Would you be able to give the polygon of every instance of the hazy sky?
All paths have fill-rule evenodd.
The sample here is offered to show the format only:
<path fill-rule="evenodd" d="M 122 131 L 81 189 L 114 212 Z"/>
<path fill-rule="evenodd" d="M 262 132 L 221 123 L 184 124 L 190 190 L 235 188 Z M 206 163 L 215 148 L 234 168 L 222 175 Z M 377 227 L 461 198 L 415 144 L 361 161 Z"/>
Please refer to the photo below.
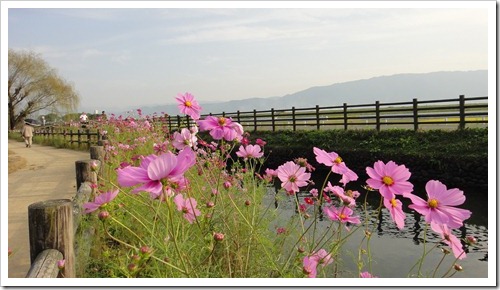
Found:
<path fill-rule="evenodd" d="M 31 50 L 39 54 L 67 80 L 74 84 L 81 97 L 80 109 L 89 111 L 114 108 L 138 108 L 151 105 L 172 103 L 177 93 L 192 92 L 200 102 L 262 97 L 280 96 L 312 87 L 399 73 L 422 73 L 426 72 L 488 69 L 488 15 L 489 9 L 474 2 L 444 2 L 437 9 L 432 0 L 419 2 L 417 7 L 396 2 L 399 8 L 370 4 L 371 8 L 357 4 L 355 8 L 322 2 L 303 8 L 290 8 L 283 3 L 277 5 L 287 8 L 237 8 L 233 2 L 222 3 L 223 8 L 122 8 L 127 2 L 113 4 L 115 8 L 95 8 L 98 2 L 88 2 L 89 8 L 70 9 L 54 9 L 37 3 L 37 8 L 8 8 L 8 47 L 17 50 Z M 457 4 L 468 8 L 454 8 Z M 2 24 L 2 35 L 6 30 Z"/>

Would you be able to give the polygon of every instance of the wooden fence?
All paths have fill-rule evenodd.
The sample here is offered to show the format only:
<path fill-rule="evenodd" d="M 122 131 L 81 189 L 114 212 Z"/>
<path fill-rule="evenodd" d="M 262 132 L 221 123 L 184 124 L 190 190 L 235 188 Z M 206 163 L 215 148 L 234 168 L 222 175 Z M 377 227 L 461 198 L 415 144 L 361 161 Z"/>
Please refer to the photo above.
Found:
<path fill-rule="evenodd" d="M 91 159 L 86 160 L 75 161 L 77 189 L 76 195 L 72 200 L 66 199 L 61 199 L 42 201 L 29 205 L 28 210 L 28 220 L 31 266 L 25 278 L 75 278 L 76 274 L 76 256 L 75 252 L 89 250 L 76 242 L 76 235 L 86 234 L 84 233 L 79 233 L 78 230 L 82 214 L 82 206 L 95 192 L 91 185 L 97 183 L 98 174 L 100 170 L 93 171 L 90 164 L 97 160 L 98 167 L 102 164 L 104 157 L 104 148 L 101 146 L 92 146 L 90 152 Z M 65 261 L 63 270 L 57 267 L 57 262 L 64 259 Z"/>
<path fill-rule="evenodd" d="M 99 143 L 102 139 L 102 135 L 99 130 L 93 132 L 89 129 L 74 129 L 76 130 L 68 129 L 63 129 L 55 127 L 46 127 L 42 128 L 37 128 L 35 131 L 35 136 L 41 136 L 44 138 L 55 138 L 60 135 L 64 140 L 72 144 L 75 143 L 80 147 L 84 144 L 88 148 Z"/>
<path fill-rule="evenodd" d="M 342 129 L 346 130 L 359 128 L 380 130 L 384 128 L 404 128 L 418 130 L 426 127 L 437 128 L 446 126 L 450 129 L 463 129 L 474 124 L 487 126 L 488 120 L 488 97 L 466 97 L 460 94 L 459 98 L 421 101 L 414 99 L 410 102 L 381 103 L 377 101 L 371 104 L 349 105 L 345 103 L 339 106 L 322 107 L 318 106 L 307 108 L 273 109 L 262 111 L 241 111 L 226 113 L 202 115 L 201 119 L 213 115 L 230 118 L 244 126 L 247 131 L 268 130 L 274 131 L 283 130 L 300 130 Z M 186 116 L 168 116 L 166 120 L 170 131 L 194 124 L 193 120 Z"/>

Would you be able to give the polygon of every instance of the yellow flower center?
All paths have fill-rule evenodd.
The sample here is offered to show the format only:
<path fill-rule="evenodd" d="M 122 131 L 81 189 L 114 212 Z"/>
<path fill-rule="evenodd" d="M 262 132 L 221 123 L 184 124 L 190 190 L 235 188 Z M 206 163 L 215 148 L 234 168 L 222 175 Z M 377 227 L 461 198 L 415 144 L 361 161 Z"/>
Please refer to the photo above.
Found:
<path fill-rule="evenodd" d="M 297 178 L 295 175 L 293 175 L 289 177 L 289 181 L 293 183 L 294 182 L 298 179 Z"/>
<path fill-rule="evenodd" d="M 343 160 L 342 159 L 339 155 L 334 161 L 337 165 L 338 164 L 342 163 Z"/>
<path fill-rule="evenodd" d="M 191 107 L 192 105 L 193 104 L 189 101 L 186 101 L 185 104 L 186 107 Z"/>
<path fill-rule="evenodd" d="M 339 216 L 340 219 L 345 219 L 348 217 L 343 213 L 342 212 Z"/>
<path fill-rule="evenodd" d="M 226 118 L 222 117 L 219 117 L 218 120 L 218 122 L 220 126 L 224 126 L 226 123 Z"/>
<path fill-rule="evenodd" d="M 430 208 L 434 209 L 438 207 L 438 201 L 436 199 L 432 199 L 428 201 L 428 204 Z"/>
<path fill-rule="evenodd" d="M 393 198 L 392 200 L 391 198 L 391 202 L 390 200 L 392 207 L 395 207 L 393 208 L 397 207 L 397 203 L 395 198 Z"/>
<path fill-rule="evenodd" d="M 394 182 L 392 178 L 388 176 L 384 176 L 382 180 L 384 184 L 388 185 L 389 186 L 393 184 Z"/>

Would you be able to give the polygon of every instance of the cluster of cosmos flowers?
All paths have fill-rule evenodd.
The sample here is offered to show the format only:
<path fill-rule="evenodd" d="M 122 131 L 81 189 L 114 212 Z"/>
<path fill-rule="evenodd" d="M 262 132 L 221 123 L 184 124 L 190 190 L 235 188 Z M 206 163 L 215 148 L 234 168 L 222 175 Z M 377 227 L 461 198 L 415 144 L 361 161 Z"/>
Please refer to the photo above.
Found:
<path fill-rule="evenodd" d="M 142 157 L 139 167 L 127 164 L 116 170 L 118 183 L 122 187 L 133 187 L 131 193 L 148 192 L 152 199 L 172 199 L 177 209 L 188 223 L 194 223 L 201 214 L 195 197 L 185 196 L 185 189 L 190 186 L 185 174 L 197 162 L 198 146 L 201 141 L 197 136 L 198 131 L 208 131 L 213 140 L 223 140 L 229 142 L 236 142 L 240 145 L 235 154 L 244 160 L 263 158 L 265 142 L 259 139 L 254 144 L 250 144 L 241 125 L 230 118 L 210 116 L 200 120 L 201 107 L 190 93 L 178 95 L 176 99 L 181 113 L 189 116 L 196 121 L 196 126 L 182 129 L 172 134 L 171 140 L 166 140 L 165 144 L 170 143 L 177 151 L 154 148 L 155 153 Z M 451 231 L 460 227 L 471 216 L 471 212 L 457 207 L 464 203 L 465 197 L 462 191 L 455 188 L 449 189 L 438 180 L 429 180 L 425 187 L 427 197 L 421 198 L 413 193 L 413 185 L 409 181 L 411 174 L 409 169 L 392 161 L 385 163 L 379 160 L 365 170 L 369 177 L 366 181 L 368 188 L 378 191 L 383 199 L 383 203 L 399 230 L 404 228 L 406 215 L 403 211 L 402 203 L 399 198 L 407 198 L 411 203 L 409 207 L 424 216 L 431 229 L 442 237 L 442 241 L 450 247 L 458 260 L 466 257 L 460 240 Z M 325 216 L 342 225 L 349 231 L 349 226 L 361 224 L 360 217 L 355 214 L 356 199 L 360 196 L 359 192 L 345 189 L 349 182 L 358 180 L 358 175 L 350 169 L 336 152 L 329 152 L 314 146 L 313 150 L 317 163 L 331 168 L 331 172 L 341 176 L 339 181 L 343 186 L 332 185 L 330 181 L 321 191 L 315 188 L 310 190 L 311 196 L 305 199 L 308 205 L 325 203 L 322 209 Z M 278 179 L 283 190 L 290 195 L 296 194 L 303 188 L 312 184 L 311 179 L 312 166 L 302 159 L 287 162 L 275 169 L 266 169 L 264 176 L 256 175 L 264 180 L 271 181 Z M 306 277 L 316 277 L 318 266 L 325 267 L 333 262 L 332 253 L 324 249 L 319 249 L 303 257 L 303 271 Z M 85 213 L 90 213 L 99 210 L 104 211 L 106 205 L 118 195 L 119 190 L 112 190 L 97 196 L 94 201 L 84 204 Z M 367 272 L 362 272 L 359 277 L 366 278 L 376 277 Z"/>

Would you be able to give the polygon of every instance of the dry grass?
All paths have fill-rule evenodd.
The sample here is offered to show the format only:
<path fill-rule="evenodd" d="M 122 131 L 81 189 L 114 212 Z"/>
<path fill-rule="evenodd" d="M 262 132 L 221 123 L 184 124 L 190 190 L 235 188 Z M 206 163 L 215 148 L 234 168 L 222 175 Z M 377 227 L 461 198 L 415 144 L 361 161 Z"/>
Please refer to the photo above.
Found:
<path fill-rule="evenodd" d="M 8 152 L 8 172 L 9 174 L 14 172 L 27 166 L 27 162 L 26 159 L 20 156 L 16 155 L 17 154 L 10 150 Z"/>

